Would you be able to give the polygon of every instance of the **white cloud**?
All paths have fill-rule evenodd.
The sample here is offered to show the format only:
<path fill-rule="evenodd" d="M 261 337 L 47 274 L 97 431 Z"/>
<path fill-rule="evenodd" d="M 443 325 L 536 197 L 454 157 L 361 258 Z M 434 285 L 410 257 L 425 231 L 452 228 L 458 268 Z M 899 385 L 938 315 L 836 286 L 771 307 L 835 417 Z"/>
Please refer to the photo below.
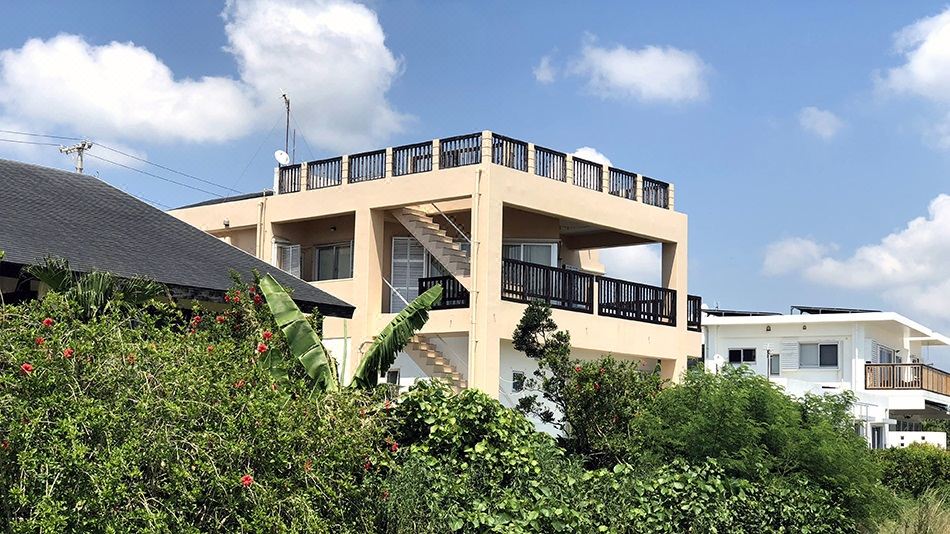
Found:
<path fill-rule="evenodd" d="M 384 95 L 399 72 L 399 63 L 385 46 L 383 31 L 373 11 L 347 0 L 266 2 L 257 0 L 236 0 L 228 3 L 223 14 L 230 52 L 239 66 L 240 80 L 226 77 L 178 78 L 162 60 L 143 47 L 130 43 L 90 44 L 80 36 L 63 34 L 47 40 L 31 39 L 20 48 L 0 51 L 0 118 L 30 125 L 31 129 L 78 132 L 86 135 L 141 141 L 217 142 L 238 138 L 273 123 L 281 109 L 280 88 L 290 92 L 297 122 L 312 145 L 341 150 L 374 143 L 399 130 L 406 118 L 391 108 Z"/>
<path fill-rule="evenodd" d="M 597 163 L 606 164 L 604 165 L 612 166 L 611 161 L 603 154 L 591 147 L 585 146 L 577 149 L 570 155 L 583 159 Z"/>
<path fill-rule="evenodd" d="M 621 45 L 610 48 L 597 46 L 592 39 L 582 47 L 581 56 L 572 64 L 571 73 L 587 78 L 587 87 L 590 92 L 603 98 L 630 99 L 645 102 L 680 103 L 704 99 L 707 94 L 706 74 L 709 68 L 696 53 L 667 46 L 648 46 L 638 49 L 631 49 Z"/>
<path fill-rule="evenodd" d="M 775 275 L 798 271 L 808 280 L 825 285 L 856 290 L 874 291 L 899 309 L 903 308 L 943 320 L 950 320 L 950 280 L 950 271 L 946 270 L 950 262 L 950 195 L 941 194 L 930 203 L 927 216 L 913 219 L 902 229 L 883 237 L 879 242 L 859 247 L 849 257 L 838 259 L 828 254 L 832 249 L 808 240 L 800 240 L 801 250 L 806 250 L 807 262 L 797 262 L 792 269 L 771 269 Z M 783 250 L 780 242 L 773 245 L 776 250 Z M 766 263 L 765 270 L 769 273 L 770 267 Z"/>
<path fill-rule="evenodd" d="M 767 275 L 782 275 L 808 267 L 819 261 L 831 248 L 806 238 L 792 237 L 772 243 L 766 249 L 763 265 L 763 272 Z"/>
<path fill-rule="evenodd" d="M 814 107 L 805 107 L 799 113 L 799 122 L 801 127 L 805 130 L 825 140 L 830 140 L 843 128 L 844 124 L 842 120 L 832 112 Z"/>
<path fill-rule="evenodd" d="M 946 8 L 941 14 L 921 19 L 899 31 L 895 37 L 895 50 L 903 56 L 905 61 L 903 65 L 888 70 L 878 81 L 879 89 L 896 94 L 909 94 L 929 100 L 941 108 L 944 118 L 926 131 L 925 135 L 929 142 L 939 148 L 950 149 L 950 114 L 947 109 L 950 105 L 950 8 Z"/>
<path fill-rule="evenodd" d="M 550 56 L 547 55 L 542 57 L 538 65 L 533 69 L 533 73 L 537 82 L 544 84 L 549 84 L 556 80 L 556 68 L 552 65 Z"/>
<path fill-rule="evenodd" d="M 601 249 L 600 254 L 600 260 L 605 266 L 607 276 L 653 285 L 660 285 L 661 281 L 662 259 L 660 245 L 638 245 L 634 246 Z"/>

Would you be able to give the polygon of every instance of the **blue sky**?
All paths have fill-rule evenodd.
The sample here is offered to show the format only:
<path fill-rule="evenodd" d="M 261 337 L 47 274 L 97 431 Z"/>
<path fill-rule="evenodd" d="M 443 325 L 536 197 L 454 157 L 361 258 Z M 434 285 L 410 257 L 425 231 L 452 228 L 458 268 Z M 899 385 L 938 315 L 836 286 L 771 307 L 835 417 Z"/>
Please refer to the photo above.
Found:
<path fill-rule="evenodd" d="M 792 304 L 893 308 L 934 327 L 950 330 L 950 274 L 950 200 L 942 201 L 950 162 L 950 16 L 945 4 L 920 2 L 707 3 L 698 6 L 633 1 L 580 6 L 545 2 L 372 2 L 365 4 L 281 0 L 276 3 L 163 2 L 32 3 L 8 6 L 0 23 L 0 129 L 85 137 L 242 192 L 270 186 L 274 150 L 283 146 L 279 92 L 287 88 L 296 105 L 298 161 L 486 129 L 568 151 L 591 146 L 617 166 L 676 183 L 676 208 L 690 216 L 690 291 L 723 308 L 786 310 Z M 90 159 L 86 170 L 126 190 L 165 206 L 176 206 L 210 197 L 206 194 Z M 53 148 L 0 142 L 0 156 L 68 168 L 72 163 Z M 97 148 L 92 153 L 218 193 L 228 192 Z M 639 275 L 642 256 L 615 256 L 609 266 L 618 274 Z M 122 90 L 104 90 L 97 84 L 140 68 Z M 45 140 L 0 133 L 0 138 Z M 543 57 L 551 70 L 538 76 Z"/>

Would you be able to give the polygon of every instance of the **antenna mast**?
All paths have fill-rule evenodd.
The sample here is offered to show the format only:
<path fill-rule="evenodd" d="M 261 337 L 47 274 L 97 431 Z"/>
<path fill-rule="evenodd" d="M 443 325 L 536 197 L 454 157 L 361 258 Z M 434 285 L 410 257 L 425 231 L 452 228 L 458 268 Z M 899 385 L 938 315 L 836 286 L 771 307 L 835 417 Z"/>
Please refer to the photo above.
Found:
<path fill-rule="evenodd" d="M 281 96 L 284 100 L 286 112 L 285 135 L 285 152 L 289 152 L 290 148 L 289 146 L 290 130 L 289 126 L 290 124 L 290 100 L 286 92 L 283 92 Z"/>
<path fill-rule="evenodd" d="M 76 168 L 76 173 L 83 174 L 83 157 L 84 151 L 92 148 L 93 144 L 85 139 L 75 145 L 67 146 L 61 146 L 59 150 L 62 153 L 68 155 L 74 152 L 77 153 Z"/>

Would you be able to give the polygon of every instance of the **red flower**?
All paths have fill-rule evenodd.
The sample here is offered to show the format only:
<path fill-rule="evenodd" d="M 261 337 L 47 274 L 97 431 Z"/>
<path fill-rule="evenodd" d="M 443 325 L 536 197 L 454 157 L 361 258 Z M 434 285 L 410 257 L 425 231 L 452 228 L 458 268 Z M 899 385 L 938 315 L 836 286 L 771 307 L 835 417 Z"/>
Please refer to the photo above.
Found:
<path fill-rule="evenodd" d="M 600 384 L 595 382 L 594 385 L 594 387 L 595 391 L 599 391 L 601 387 Z"/>
<path fill-rule="evenodd" d="M 384 409 L 388 412 L 391 406 L 391 401 L 388 399 L 386 399 L 384 403 Z"/>
<path fill-rule="evenodd" d="M 599 374 L 604 374 L 605 370 L 602 366 L 599 371 L 601 373 Z"/>
<path fill-rule="evenodd" d="M 239 379 L 238 381 L 234 383 L 234 387 L 238 389 L 240 389 L 244 387 L 246 383 L 244 379 Z"/>
<path fill-rule="evenodd" d="M 198 324 L 202 321 L 202 317 L 199 315 L 197 315 L 193 317 L 192 322 L 197 325 Z"/>
<path fill-rule="evenodd" d="M 239 303 L 240 301 L 240 297 L 239 293 L 237 294 L 236 294 L 232 297 L 232 301 L 235 303 Z"/>
<path fill-rule="evenodd" d="M 223 315 L 220 315 L 216 316 L 216 322 L 219 323 L 224 323 L 226 319 L 225 318 Z"/>
<path fill-rule="evenodd" d="M 364 470 L 369 471 L 372 467 L 372 465 L 370 461 L 366 461 L 364 464 Z"/>
<path fill-rule="evenodd" d="M 267 330 L 265 330 L 262 334 L 262 338 L 265 340 L 269 340 L 271 339 L 273 335 L 271 331 Z"/>
<path fill-rule="evenodd" d="M 65 348 L 63 352 L 63 357 L 67 359 L 71 358 L 72 357 L 74 353 L 74 349 L 72 348 Z"/>
<path fill-rule="evenodd" d="M 9 441 L 5 439 L 1 442 L 0 443 L 0 448 L 7 449 L 9 449 Z"/>
<path fill-rule="evenodd" d="M 382 499 L 384 500 L 388 500 L 390 494 L 388 490 L 384 490 L 382 494 Z"/>
<path fill-rule="evenodd" d="M 54 323 L 54 319 L 48 317 L 44 319 L 43 319 L 42 323 L 44 327 L 52 327 Z"/>
<path fill-rule="evenodd" d="M 253 477 L 249 474 L 246 474 L 240 478 L 240 482 L 244 487 L 248 487 L 252 485 L 254 481 Z"/>
<path fill-rule="evenodd" d="M 581 372 L 582 368 L 581 366 L 577 366 L 574 368 L 575 372 Z"/>
<path fill-rule="evenodd" d="M 256 290 L 255 286 L 249 286 L 248 289 L 248 293 L 253 294 L 257 293 L 256 292 Z"/>
<path fill-rule="evenodd" d="M 399 448 L 399 446 L 397 442 L 393 442 L 390 448 L 393 453 L 397 452 Z"/>
<path fill-rule="evenodd" d="M 253 298 L 254 303 L 257 304 L 261 304 L 263 300 L 260 295 L 255 294 Z"/>
<path fill-rule="evenodd" d="M 45 343 L 45 339 L 42 337 L 36 337 L 35 340 L 36 345 L 42 345 Z"/>
<path fill-rule="evenodd" d="M 34 368 L 29 362 L 24 362 L 20 367 L 22 373 L 26 375 L 28 375 L 33 372 Z"/>
<path fill-rule="evenodd" d="M 214 346 L 212 345 L 208 345 L 207 348 L 207 352 L 213 352 L 214 348 Z"/>
<path fill-rule="evenodd" d="M 224 301 L 226 302 L 230 302 L 230 300 L 231 300 L 229 295 L 225 294 L 224 297 Z"/>
<path fill-rule="evenodd" d="M 268 350 L 268 346 L 267 345 L 263 343 L 259 343 L 256 350 L 259 353 L 263 353 L 267 351 Z"/>

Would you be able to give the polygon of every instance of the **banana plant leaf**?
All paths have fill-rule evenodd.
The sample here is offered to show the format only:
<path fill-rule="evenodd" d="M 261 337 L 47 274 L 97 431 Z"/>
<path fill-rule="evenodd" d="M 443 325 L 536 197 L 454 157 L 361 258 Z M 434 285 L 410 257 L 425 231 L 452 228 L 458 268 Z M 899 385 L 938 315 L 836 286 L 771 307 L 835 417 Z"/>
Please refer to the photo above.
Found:
<path fill-rule="evenodd" d="M 398 354 L 411 338 L 428 321 L 428 309 L 441 298 L 443 290 L 441 284 L 436 284 L 411 302 L 378 334 L 362 359 L 355 373 L 351 387 L 358 387 L 368 389 L 377 385 L 380 373 L 392 365 Z"/>
<path fill-rule="evenodd" d="M 309 376 L 315 383 L 315 389 L 322 391 L 334 391 L 339 389 L 339 384 L 335 369 L 336 365 L 326 351 L 320 339 L 304 315 L 284 289 L 269 273 L 260 280 L 260 288 L 275 319 L 287 339 L 293 354 L 300 362 Z"/>

